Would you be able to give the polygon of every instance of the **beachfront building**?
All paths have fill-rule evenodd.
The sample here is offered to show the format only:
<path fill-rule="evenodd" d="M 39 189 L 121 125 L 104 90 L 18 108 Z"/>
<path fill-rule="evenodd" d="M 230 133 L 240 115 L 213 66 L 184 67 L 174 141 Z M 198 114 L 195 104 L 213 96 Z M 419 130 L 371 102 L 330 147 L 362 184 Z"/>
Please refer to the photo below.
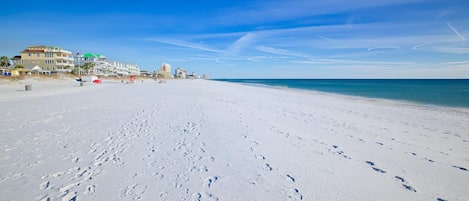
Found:
<path fill-rule="evenodd" d="M 140 76 L 145 77 L 153 77 L 153 73 L 146 70 L 140 70 Z"/>
<path fill-rule="evenodd" d="M 29 69 L 34 68 L 32 67 L 39 66 L 43 71 L 56 72 L 70 72 L 74 67 L 74 61 L 72 52 L 63 49 L 59 47 L 47 46 L 31 46 L 21 52 L 21 60 L 16 64 L 20 64 Z"/>
<path fill-rule="evenodd" d="M 85 53 L 85 54 L 77 56 L 75 63 L 83 66 L 87 63 L 92 63 L 92 68 L 88 69 L 85 73 L 97 75 L 102 76 L 121 76 L 140 75 L 140 70 L 138 65 L 129 63 L 116 61 L 112 61 L 103 55 L 99 54 L 89 53 Z"/>
<path fill-rule="evenodd" d="M 19 55 L 17 55 L 15 56 L 11 58 L 10 57 L 11 65 L 15 66 L 19 64 L 21 64 L 21 56 Z"/>
<path fill-rule="evenodd" d="M 187 71 L 182 68 L 177 68 L 175 71 L 174 77 L 177 79 L 186 79 L 187 77 Z"/>
<path fill-rule="evenodd" d="M 193 79 L 200 79 L 200 77 L 197 73 L 193 72 L 191 72 L 193 73 L 189 75 L 188 78 Z"/>
<path fill-rule="evenodd" d="M 160 70 L 156 72 L 156 77 L 160 79 L 170 79 L 172 78 L 171 71 L 171 66 L 169 64 L 165 63 L 163 63 L 160 68 Z"/>

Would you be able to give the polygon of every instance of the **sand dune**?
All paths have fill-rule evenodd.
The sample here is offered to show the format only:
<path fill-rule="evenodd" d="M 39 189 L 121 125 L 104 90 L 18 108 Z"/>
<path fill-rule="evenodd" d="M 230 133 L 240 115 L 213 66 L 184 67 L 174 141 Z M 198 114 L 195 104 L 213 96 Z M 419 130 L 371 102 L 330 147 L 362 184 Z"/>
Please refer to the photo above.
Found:
<path fill-rule="evenodd" d="M 466 200 L 469 196 L 469 112 L 462 110 L 309 92 L 266 88 L 203 80 L 171 81 L 161 84 L 154 81 L 132 84 L 113 82 L 79 87 L 73 80 L 58 84 L 39 86 L 27 93 L 18 85 L 1 88 L 0 101 L 2 108 L 0 136 L 0 200 Z"/>

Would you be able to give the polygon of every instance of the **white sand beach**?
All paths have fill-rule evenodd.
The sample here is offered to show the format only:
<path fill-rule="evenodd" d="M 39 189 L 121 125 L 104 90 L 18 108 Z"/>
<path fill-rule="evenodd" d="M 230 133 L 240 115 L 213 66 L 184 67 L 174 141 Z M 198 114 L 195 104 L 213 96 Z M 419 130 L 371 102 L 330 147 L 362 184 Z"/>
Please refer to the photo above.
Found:
<path fill-rule="evenodd" d="M 445 107 L 428 106 L 302 91 L 267 88 L 204 80 L 169 81 L 165 83 L 147 81 L 130 84 L 107 81 L 99 85 L 88 84 L 82 87 L 72 80 L 32 82 L 33 91 L 24 91 L 24 83 L 3 84 L 0 88 L 1 117 L 0 122 L 0 200 L 243 200 L 469 200 L 469 112 Z"/>

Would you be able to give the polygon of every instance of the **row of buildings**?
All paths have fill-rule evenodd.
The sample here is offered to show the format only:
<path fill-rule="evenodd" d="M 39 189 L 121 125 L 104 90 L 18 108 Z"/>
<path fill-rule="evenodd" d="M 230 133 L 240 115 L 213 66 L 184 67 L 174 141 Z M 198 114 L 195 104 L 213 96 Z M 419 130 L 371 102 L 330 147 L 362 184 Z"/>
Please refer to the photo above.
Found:
<path fill-rule="evenodd" d="M 81 56 L 77 55 L 78 63 L 84 64 L 83 63 L 91 62 L 94 66 L 92 68 L 88 69 L 86 73 L 101 76 L 110 76 L 115 75 L 119 76 L 140 75 L 140 70 L 138 66 L 139 65 L 124 62 L 114 61 L 108 60 L 108 58 L 100 54 L 86 53 Z"/>
<path fill-rule="evenodd" d="M 80 69 L 80 74 L 90 74 L 98 76 L 127 76 L 138 75 L 150 77 L 154 77 L 160 79 L 200 79 L 201 77 L 196 73 L 189 74 L 187 71 L 182 68 L 177 68 L 174 74 L 171 74 L 171 66 L 164 62 L 156 72 L 141 71 L 137 64 L 123 62 L 110 60 L 102 54 L 88 53 L 81 54 L 77 53 L 75 56 L 71 51 L 65 50 L 59 47 L 47 46 L 30 46 L 21 52 L 21 54 L 10 59 L 11 65 L 7 68 L 0 68 L 1 75 L 5 75 L 8 70 L 10 74 L 13 68 L 17 74 L 30 73 L 39 73 L 43 74 L 60 73 L 69 73 Z M 208 79 L 208 75 L 204 75 L 203 78 Z M 79 66 L 83 68 L 75 68 Z"/>
<path fill-rule="evenodd" d="M 171 74 L 171 67 L 169 64 L 165 63 L 163 63 L 160 68 L 160 70 L 155 73 L 156 77 L 156 78 L 167 79 L 199 79 L 203 78 L 204 79 L 208 79 L 208 75 L 204 74 L 203 77 L 199 76 L 197 73 L 193 72 L 192 73 L 192 74 L 187 73 L 187 72 L 185 69 L 181 68 L 176 68 L 175 71 L 174 75 Z"/>
<path fill-rule="evenodd" d="M 100 54 L 88 53 L 82 54 L 78 53 L 75 57 L 71 51 L 65 50 L 59 47 L 47 46 L 30 46 L 21 52 L 21 55 L 12 57 L 11 59 L 13 67 L 18 66 L 24 67 L 23 71 L 38 71 L 39 73 L 48 74 L 56 72 L 71 72 L 79 65 L 83 65 L 89 62 L 91 67 L 87 69 L 81 69 L 81 73 L 93 74 L 103 76 L 119 76 L 140 75 L 140 70 L 137 64 L 133 64 L 124 62 L 110 60 L 106 57 Z"/>

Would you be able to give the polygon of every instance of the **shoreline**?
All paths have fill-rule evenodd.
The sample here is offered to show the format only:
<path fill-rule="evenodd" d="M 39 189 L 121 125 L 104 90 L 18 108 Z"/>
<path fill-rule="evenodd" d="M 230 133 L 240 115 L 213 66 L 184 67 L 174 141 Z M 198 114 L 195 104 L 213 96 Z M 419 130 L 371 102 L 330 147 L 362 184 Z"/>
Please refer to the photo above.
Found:
<path fill-rule="evenodd" d="M 372 103 L 391 104 L 397 106 L 403 106 L 442 110 L 444 111 L 449 110 L 456 111 L 465 113 L 469 113 L 469 108 L 457 106 L 441 105 L 401 99 L 395 99 L 372 97 L 331 92 L 309 89 L 293 88 L 285 86 L 274 86 L 266 84 L 246 83 L 242 83 L 219 80 L 205 80 L 208 81 L 236 84 L 246 86 L 266 88 L 273 89 L 290 91 L 294 91 L 307 94 L 329 96 L 354 101 L 360 101 L 368 103 Z M 44 90 L 51 88 L 49 95 L 52 95 L 56 93 L 72 93 L 72 91 L 63 91 L 67 88 L 74 88 L 80 84 L 75 81 L 73 76 L 60 76 L 51 78 L 47 76 L 34 76 L 32 77 L 26 77 L 22 79 L 14 80 L 8 79 L 8 81 L 1 80 L 0 89 L 1 97 L 0 95 L 0 100 L 5 99 L 5 100 L 13 98 L 21 98 L 21 92 L 24 92 L 24 85 L 31 84 L 39 86 Z M 100 86 L 107 86 L 110 84 L 130 84 L 125 82 L 122 82 L 123 78 L 110 78 L 102 77 L 103 83 L 99 84 L 90 83 L 86 83 L 86 85 L 99 87 Z M 141 78 L 142 81 L 152 82 L 155 80 L 148 78 Z M 170 81 L 195 81 L 193 80 L 180 80 L 177 79 L 173 80 L 167 80 Z M 140 82 L 140 78 L 134 83 L 139 84 Z M 33 87 L 33 91 L 38 90 Z M 10 95 L 15 95 L 12 97 L 7 97 Z M 55 92 L 51 90 L 60 90 Z M 37 94 L 39 93 L 33 92 L 33 93 Z"/>
<path fill-rule="evenodd" d="M 230 83 L 242 85 L 246 86 L 266 88 L 291 91 L 296 91 L 302 93 L 317 95 L 317 94 L 327 96 L 331 96 L 351 100 L 357 101 L 372 102 L 380 102 L 400 106 L 421 107 L 430 109 L 449 110 L 453 110 L 461 112 L 469 113 L 469 107 L 452 106 L 439 104 L 434 104 L 415 101 L 400 99 L 391 99 L 385 98 L 371 97 L 356 95 L 329 92 L 311 89 L 307 89 L 295 88 L 284 86 L 274 86 L 265 84 L 249 83 L 242 83 L 225 81 L 217 80 L 209 80 L 212 81 Z"/>
<path fill-rule="evenodd" d="M 21 92 L 24 92 L 24 85 L 29 84 L 33 84 L 33 92 L 26 92 L 37 94 L 36 96 L 42 96 L 37 92 L 37 86 L 44 90 L 51 92 L 43 95 L 50 95 L 62 93 L 74 93 L 71 91 L 65 91 L 65 88 L 70 89 L 80 85 L 74 80 L 73 76 L 63 76 L 51 78 L 47 76 L 35 76 L 31 77 L 27 77 L 12 81 L 10 78 L 8 81 L 2 80 L 0 86 L 0 100 L 4 99 L 5 100 L 16 98 L 17 99 L 21 99 Z M 230 83 L 245 86 L 257 87 L 298 92 L 307 94 L 329 96 L 354 101 L 361 101 L 369 103 L 374 103 L 391 104 L 397 106 L 401 106 L 416 107 L 429 109 L 444 110 L 442 111 L 450 110 L 467 113 L 469 113 L 469 108 L 436 104 L 426 103 L 416 101 L 381 98 L 362 96 L 322 91 L 311 89 L 305 89 L 277 86 L 273 86 L 265 84 L 231 82 L 219 80 L 205 80 L 215 82 Z M 122 82 L 123 78 L 102 78 L 103 83 L 99 84 L 89 83 L 85 83 L 88 87 L 93 86 L 98 87 L 107 86 L 110 84 L 127 84 L 129 83 Z M 153 79 L 145 78 L 141 79 L 147 82 L 153 82 Z M 193 80 L 180 80 L 177 79 L 173 80 L 167 80 L 170 81 L 195 81 Z M 134 83 L 138 84 L 140 83 L 139 79 Z"/>

